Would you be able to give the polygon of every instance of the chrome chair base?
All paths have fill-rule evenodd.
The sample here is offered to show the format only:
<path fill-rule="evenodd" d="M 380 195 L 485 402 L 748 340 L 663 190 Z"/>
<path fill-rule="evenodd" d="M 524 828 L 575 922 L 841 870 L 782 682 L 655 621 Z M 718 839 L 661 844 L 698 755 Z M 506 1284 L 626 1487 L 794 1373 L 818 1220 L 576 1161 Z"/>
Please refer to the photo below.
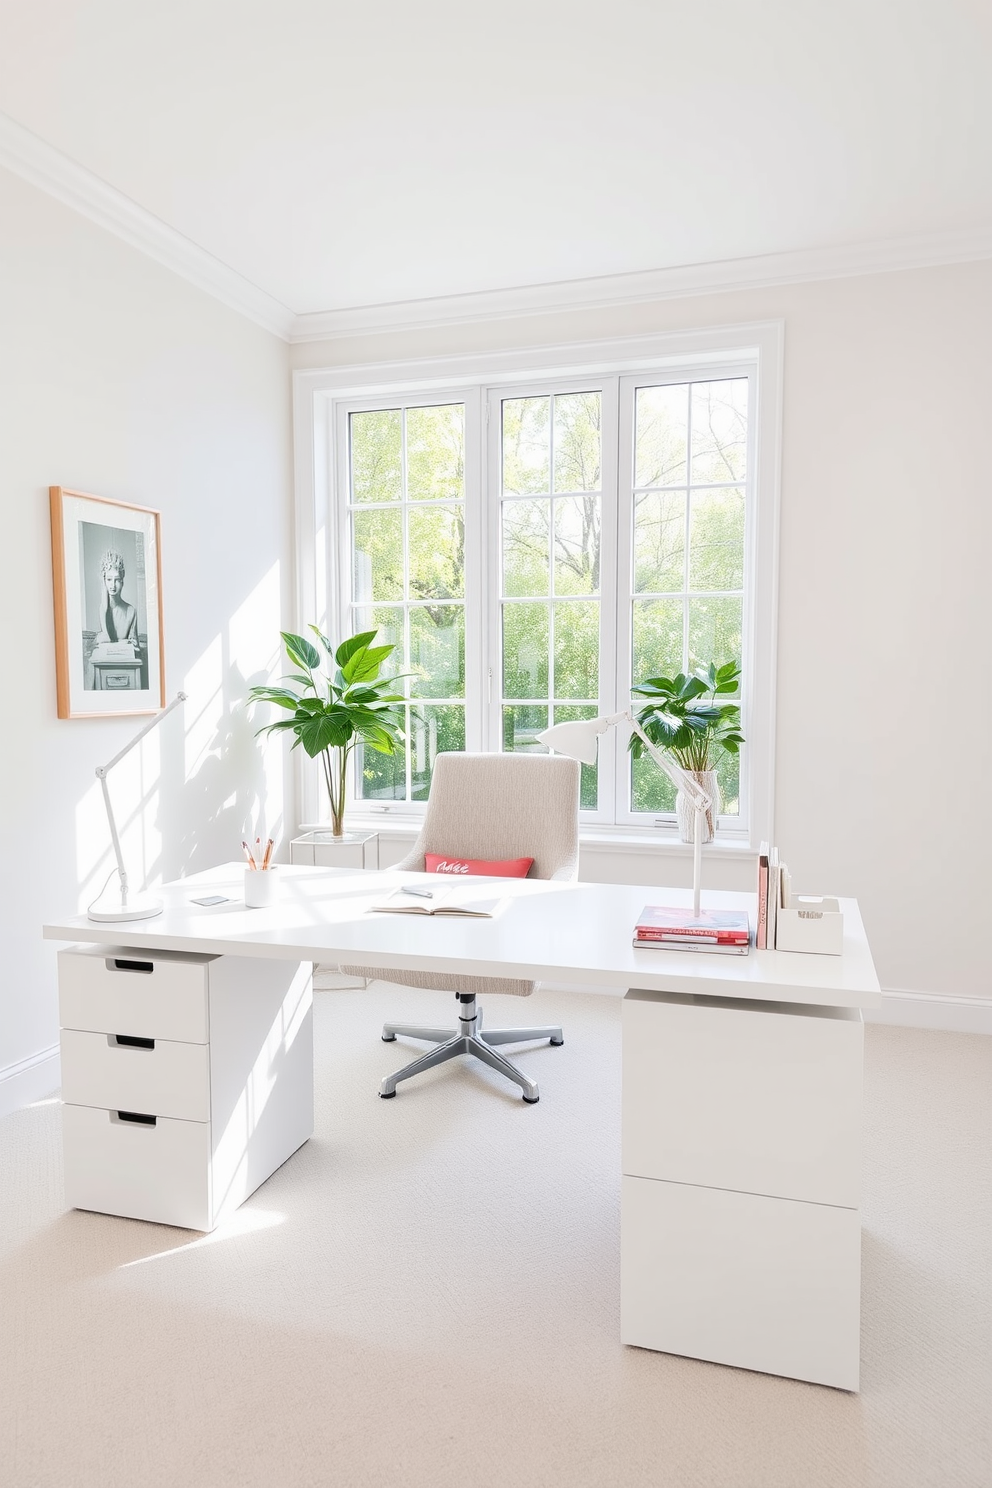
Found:
<path fill-rule="evenodd" d="M 382 1041 L 391 1042 L 398 1036 L 427 1040 L 439 1046 L 382 1080 L 379 1093 L 383 1099 L 395 1096 L 398 1083 L 463 1054 L 472 1055 L 520 1086 L 526 1103 L 538 1103 L 539 1086 L 492 1046 L 547 1038 L 554 1047 L 564 1043 L 562 1028 L 552 1026 L 482 1031 L 482 1010 L 477 1006 L 474 994 L 456 993 L 459 1009 L 457 1030 L 420 1027 L 396 1023 L 384 1024 Z"/>

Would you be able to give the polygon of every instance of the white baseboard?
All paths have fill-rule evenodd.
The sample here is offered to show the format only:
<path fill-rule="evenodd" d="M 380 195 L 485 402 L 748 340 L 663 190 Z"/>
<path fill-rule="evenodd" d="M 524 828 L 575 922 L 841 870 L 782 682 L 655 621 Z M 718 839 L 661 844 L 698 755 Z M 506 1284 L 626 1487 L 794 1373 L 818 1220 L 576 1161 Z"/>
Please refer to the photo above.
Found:
<path fill-rule="evenodd" d="M 865 1010 L 865 1022 L 895 1026 L 964 1033 L 977 1033 L 992 1035 L 992 999 L 932 994 L 885 988 L 882 993 L 882 1004 L 878 1009 Z"/>
<path fill-rule="evenodd" d="M 59 1055 L 59 1045 L 56 1044 L 23 1060 L 0 1069 L 0 1118 L 24 1107 L 56 1090 L 61 1082 Z"/>

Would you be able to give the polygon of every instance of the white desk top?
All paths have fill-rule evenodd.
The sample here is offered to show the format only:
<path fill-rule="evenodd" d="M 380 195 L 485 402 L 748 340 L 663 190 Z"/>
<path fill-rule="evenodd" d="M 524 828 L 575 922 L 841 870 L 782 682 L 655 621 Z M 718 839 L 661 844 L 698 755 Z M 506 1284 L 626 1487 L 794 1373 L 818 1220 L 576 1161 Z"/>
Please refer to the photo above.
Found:
<path fill-rule="evenodd" d="M 690 891 L 643 886 L 499 879 L 499 892 L 512 900 L 494 919 L 373 913 L 367 907 L 400 883 L 419 880 L 419 875 L 279 865 L 277 901 L 269 908 L 246 910 L 243 900 L 244 865 L 228 864 L 154 890 L 164 901 L 163 913 L 151 919 L 122 923 L 97 923 L 82 915 L 44 925 L 45 938 L 156 950 L 262 956 L 401 969 L 406 968 L 551 981 L 622 995 L 628 988 L 842 1007 L 868 1007 L 879 1003 L 878 983 L 856 900 L 840 900 L 844 916 L 844 955 L 834 956 L 750 950 L 747 957 L 632 947 L 632 929 L 645 904 L 690 904 Z M 755 895 L 704 890 L 704 907 L 747 907 L 754 923 Z M 230 902 L 208 908 L 189 901 L 210 891 L 228 895 Z M 491 898 L 496 881 L 475 879 L 480 894 Z"/>

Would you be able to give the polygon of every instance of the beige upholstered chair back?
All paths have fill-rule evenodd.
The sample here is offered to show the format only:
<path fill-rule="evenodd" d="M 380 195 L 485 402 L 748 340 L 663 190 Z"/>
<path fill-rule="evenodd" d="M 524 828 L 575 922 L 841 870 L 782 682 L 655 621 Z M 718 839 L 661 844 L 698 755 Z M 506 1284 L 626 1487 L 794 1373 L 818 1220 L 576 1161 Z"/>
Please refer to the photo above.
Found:
<path fill-rule="evenodd" d="M 578 820 L 580 764 L 563 756 L 504 753 L 481 754 L 441 753 L 435 760 L 428 806 L 420 834 L 411 852 L 396 868 L 423 872 L 426 852 L 479 859 L 534 858 L 530 878 L 565 880 L 574 879 L 578 868 Z"/>
<path fill-rule="evenodd" d="M 406 871 L 424 871 L 426 852 L 479 859 L 533 858 L 531 878 L 569 880 L 577 876 L 580 765 L 567 757 L 543 755 L 441 753 L 435 760 L 428 806 L 420 834 L 411 852 L 394 867 Z M 445 972 L 384 970 L 365 964 L 341 966 L 344 973 L 370 978 L 379 977 L 413 987 L 478 994 L 497 993 L 529 997 L 536 987 L 535 981 L 453 975 Z"/>

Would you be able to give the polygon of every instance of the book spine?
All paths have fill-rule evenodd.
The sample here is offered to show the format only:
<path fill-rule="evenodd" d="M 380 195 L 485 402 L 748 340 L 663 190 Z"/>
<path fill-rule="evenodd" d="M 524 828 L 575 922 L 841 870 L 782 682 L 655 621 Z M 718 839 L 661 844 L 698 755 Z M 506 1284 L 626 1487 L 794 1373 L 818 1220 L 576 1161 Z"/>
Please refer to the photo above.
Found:
<path fill-rule="evenodd" d="M 767 842 L 762 842 L 759 847 L 757 893 L 757 915 L 755 941 L 756 949 L 767 949 L 768 876 L 769 866 Z"/>
<path fill-rule="evenodd" d="M 651 926 L 637 926 L 634 933 L 638 939 L 652 940 L 669 939 L 698 939 L 721 943 L 748 943 L 749 935 L 743 931 L 720 929 L 707 929 L 700 927 L 674 927 L 667 929 Z"/>
<path fill-rule="evenodd" d="M 772 848 L 769 865 L 769 879 L 767 901 L 767 916 L 766 943 L 767 949 L 775 949 L 776 943 L 777 914 L 778 910 L 780 890 L 780 872 L 778 848 Z"/>

